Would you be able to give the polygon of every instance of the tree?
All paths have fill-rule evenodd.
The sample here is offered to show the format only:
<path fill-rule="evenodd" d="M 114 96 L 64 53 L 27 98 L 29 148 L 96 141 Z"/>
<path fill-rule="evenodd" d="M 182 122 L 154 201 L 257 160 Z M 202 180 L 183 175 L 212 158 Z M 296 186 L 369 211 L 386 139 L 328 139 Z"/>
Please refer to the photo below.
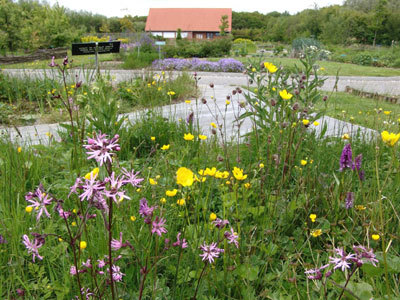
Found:
<path fill-rule="evenodd" d="M 228 15 L 227 17 L 227 15 L 223 15 L 222 17 L 221 15 L 221 21 L 220 19 L 221 24 L 219 25 L 220 33 L 221 36 L 225 36 L 226 35 L 226 31 L 229 27 Z"/>
<path fill-rule="evenodd" d="M 179 28 L 177 29 L 177 33 L 176 40 L 180 41 L 178 40 L 182 40 L 181 29 Z"/>

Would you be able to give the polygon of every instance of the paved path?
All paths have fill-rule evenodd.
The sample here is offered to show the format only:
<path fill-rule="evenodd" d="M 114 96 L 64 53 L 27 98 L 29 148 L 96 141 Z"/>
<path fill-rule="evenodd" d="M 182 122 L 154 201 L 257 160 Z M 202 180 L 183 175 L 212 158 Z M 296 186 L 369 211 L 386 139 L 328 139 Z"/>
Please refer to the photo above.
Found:
<path fill-rule="evenodd" d="M 213 89 L 206 85 L 200 85 L 201 93 L 207 101 L 207 105 L 203 104 L 199 99 L 197 105 L 195 99 L 189 104 L 184 102 L 176 104 L 164 106 L 158 109 L 162 115 L 171 119 L 184 122 L 189 114 L 194 111 L 195 118 L 194 123 L 199 122 L 200 127 L 204 134 L 211 135 L 211 122 L 224 124 L 223 129 L 224 138 L 228 140 L 238 138 L 237 116 L 244 112 L 244 109 L 239 107 L 239 102 L 245 102 L 243 94 L 238 93 L 234 96 L 231 95 L 233 88 L 228 85 L 215 85 Z M 11 140 L 20 145 L 27 144 L 48 144 L 51 139 L 59 140 L 58 130 L 62 128 L 57 124 L 41 124 L 43 125 L 19 127 L 18 131 L 12 128 L 3 130 L 2 134 L 9 134 Z M 327 125 L 326 136 L 341 136 L 345 133 L 352 135 L 362 134 L 366 139 L 371 139 L 376 135 L 376 131 L 328 117 L 319 119 L 320 125 L 315 128 L 318 135 L 323 127 Z M 239 136 L 251 130 L 253 126 L 249 119 L 246 119 L 240 127 Z M 133 112 L 120 117 L 128 118 L 131 122 L 135 122 L 143 115 L 143 111 Z M 232 96 L 231 103 L 227 107 L 225 102 L 227 94 Z"/>
<path fill-rule="evenodd" d="M 344 91 L 347 86 L 360 90 L 381 94 L 400 95 L 400 77 L 366 77 L 344 76 L 340 76 L 337 87 L 338 87 L 338 91 Z M 239 86 L 248 85 L 247 76 L 241 73 L 206 72 L 197 72 L 199 77 L 201 77 L 200 84 L 206 84 L 213 83 L 216 85 L 224 85 Z M 137 76 L 143 76 L 148 73 L 148 71 L 126 70 L 109 70 L 101 72 L 103 73 L 109 74 L 119 81 L 127 80 Z M 43 70 L 21 70 L 5 69 L 4 72 L 9 74 L 18 75 L 26 74 L 35 76 L 43 76 Z M 322 90 L 328 91 L 332 91 L 336 81 L 335 76 L 326 76 L 326 80 Z M 90 75 L 87 70 L 85 75 L 81 71 L 76 70 L 77 74 L 82 78 L 86 78 Z M 47 75 L 52 76 L 58 73 L 54 70 L 47 70 Z M 170 72 L 174 75 L 181 73 L 179 72 Z"/>

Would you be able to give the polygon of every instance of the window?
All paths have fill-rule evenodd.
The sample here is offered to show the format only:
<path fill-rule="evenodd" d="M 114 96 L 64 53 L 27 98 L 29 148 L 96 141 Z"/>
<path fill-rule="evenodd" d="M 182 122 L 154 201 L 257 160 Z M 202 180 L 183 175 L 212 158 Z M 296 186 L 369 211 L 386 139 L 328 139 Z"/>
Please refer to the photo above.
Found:
<path fill-rule="evenodd" d="M 175 32 L 163 32 L 163 37 L 166 38 L 175 38 Z"/>
<path fill-rule="evenodd" d="M 199 33 L 197 33 L 195 37 L 197 38 L 195 39 L 203 39 L 203 34 Z"/>
<path fill-rule="evenodd" d="M 188 36 L 188 32 L 181 32 L 182 39 L 183 38 L 187 38 Z"/>
<path fill-rule="evenodd" d="M 207 39 L 213 39 L 213 36 L 214 34 L 210 32 L 208 32 L 207 35 Z"/>
<path fill-rule="evenodd" d="M 162 32 L 151 32 L 151 35 L 156 36 L 162 36 Z"/>

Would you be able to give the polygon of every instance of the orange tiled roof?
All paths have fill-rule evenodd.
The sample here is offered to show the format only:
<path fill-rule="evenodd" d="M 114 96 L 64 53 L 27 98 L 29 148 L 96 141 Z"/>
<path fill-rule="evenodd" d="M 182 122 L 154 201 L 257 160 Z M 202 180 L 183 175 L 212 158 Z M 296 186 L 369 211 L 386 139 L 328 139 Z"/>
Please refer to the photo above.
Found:
<path fill-rule="evenodd" d="M 232 8 L 150 8 L 145 29 L 147 31 L 175 31 L 179 28 L 184 32 L 191 31 L 220 32 L 219 26 L 221 25 L 221 17 L 224 15 L 228 15 L 228 21 L 229 25 L 227 31 L 231 32 L 232 16 Z"/>

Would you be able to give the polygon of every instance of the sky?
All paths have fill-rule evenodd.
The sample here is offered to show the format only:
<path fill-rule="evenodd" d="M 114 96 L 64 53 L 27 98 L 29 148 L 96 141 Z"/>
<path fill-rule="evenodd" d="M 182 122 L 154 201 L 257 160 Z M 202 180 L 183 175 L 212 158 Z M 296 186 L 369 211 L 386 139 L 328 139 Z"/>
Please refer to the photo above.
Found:
<path fill-rule="evenodd" d="M 244 0 L 204 0 L 200 1 L 186 0 L 106 0 L 47 0 L 47 2 L 52 5 L 58 2 L 60 5 L 76 11 L 82 10 L 91 12 L 95 14 L 101 14 L 108 17 L 130 15 L 147 16 L 150 8 L 174 8 L 178 7 L 187 8 L 231 8 L 237 12 L 250 12 L 257 11 L 261 13 L 266 13 L 274 11 L 282 12 L 287 11 L 291 14 L 294 14 L 305 9 L 312 9 L 316 7 L 322 7 L 337 4 L 342 4 L 344 0 Z"/>

